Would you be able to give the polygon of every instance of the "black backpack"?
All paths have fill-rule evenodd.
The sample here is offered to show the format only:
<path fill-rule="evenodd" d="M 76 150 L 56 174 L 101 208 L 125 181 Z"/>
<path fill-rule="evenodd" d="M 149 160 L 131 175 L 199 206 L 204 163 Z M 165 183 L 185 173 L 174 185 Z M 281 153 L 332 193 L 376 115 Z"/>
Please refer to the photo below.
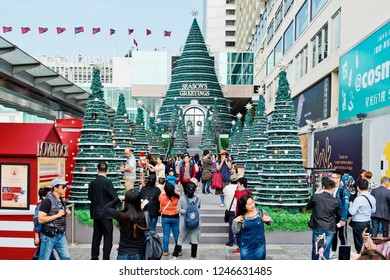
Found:
<path fill-rule="evenodd" d="M 145 238 L 144 259 L 145 260 L 160 260 L 162 256 L 163 252 L 163 246 L 161 242 L 160 236 L 154 231 L 153 231 L 148 230 L 145 234 L 146 238 Z M 145 214 L 145 218 L 148 228 L 150 221 L 149 214 L 146 210 L 144 213 Z"/>

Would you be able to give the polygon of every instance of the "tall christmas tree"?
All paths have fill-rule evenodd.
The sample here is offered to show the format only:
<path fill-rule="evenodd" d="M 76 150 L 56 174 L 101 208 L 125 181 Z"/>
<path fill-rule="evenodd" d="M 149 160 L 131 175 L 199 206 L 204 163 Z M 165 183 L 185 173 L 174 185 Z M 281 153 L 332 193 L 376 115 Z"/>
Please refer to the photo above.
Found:
<path fill-rule="evenodd" d="M 262 168 L 261 176 L 262 184 L 257 190 L 259 194 L 256 202 L 261 205 L 282 207 L 292 212 L 296 212 L 308 202 L 310 189 L 307 184 L 305 178 L 306 174 L 304 169 L 300 141 L 298 134 L 298 127 L 293 103 L 291 97 L 289 84 L 286 78 L 286 73 L 283 69 L 279 74 L 279 80 L 274 113 L 271 123 L 267 131 L 268 137 L 266 149 L 265 159 L 261 160 Z"/>
<path fill-rule="evenodd" d="M 225 132 L 230 131 L 232 117 L 229 111 L 228 102 L 223 95 L 214 67 L 214 61 L 210 56 L 205 43 L 196 19 L 194 19 L 181 56 L 175 69 L 169 88 L 163 101 L 158 116 L 163 124 L 170 128 L 172 120 L 172 112 L 174 112 L 175 104 L 182 108 L 193 105 L 200 106 L 205 108 L 215 102 L 218 109 L 220 121 L 225 124 Z"/>
<path fill-rule="evenodd" d="M 245 176 L 248 181 L 248 185 L 252 191 L 255 195 L 255 201 L 257 198 L 258 192 L 257 188 L 261 186 L 261 176 L 257 175 L 262 171 L 262 161 L 258 161 L 261 159 L 264 159 L 266 150 L 264 146 L 267 141 L 267 136 L 266 132 L 267 128 L 267 118 L 265 110 L 265 103 L 264 96 L 260 94 L 251 131 L 253 131 L 249 138 L 249 147 L 247 151 L 247 154 L 245 166 Z"/>
<path fill-rule="evenodd" d="M 136 123 L 133 130 L 133 138 L 132 146 L 134 149 L 134 156 L 138 159 L 140 156 L 140 152 L 145 153 L 145 154 L 149 152 L 149 145 L 145 128 L 144 115 L 144 111 L 142 107 L 143 105 L 142 101 L 138 101 L 137 104 L 138 104 L 136 120 Z"/>
<path fill-rule="evenodd" d="M 245 118 L 245 123 L 242 134 L 240 142 L 238 145 L 237 158 L 235 158 L 235 162 L 240 166 L 244 165 L 247 159 L 247 150 L 249 146 L 249 138 L 252 134 L 253 133 L 252 128 L 252 104 L 248 103 L 245 107 L 246 107 L 247 111 Z"/>
<path fill-rule="evenodd" d="M 129 119 L 128 114 L 126 110 L 125 99 L 123 92 L 119 92 L 118 106 L 115 117 L 114 116 L 113 131 L 112 138 L 115 145 L 114 148 L 116 158 L 121 158 L 126 161 L 124 154 L 124 149 L 131 146 L 133 138 L 131 135 L 132 133 L 132 125 L 134 128 L 134 123 Z"/>
<path fill-rule="evenodd" d="M 147 133 L 147 137 L 149 145 L 150 153 L 151 153 L 156 156 L 159 156 L 159 136 L 156 131 L 156 127 L 154 114 L 152 112 L 149 116 L 149 127 Z"/>
<path fill-rule="evenodd" d="M 80 141 L 78 145 L 78 154 L 76 158 L 76 165 L 73 172 L 73 185 L 71 186 L 70 201 L 76 204 L 77 208 L 85 208 L 90 202 L 87 195 L 88 185 L 97 175 L 97 166 L 98 162 L 103 161 L 107 162 L 109 167 L 109 172 L 107 178 L 111 180 L 116 190 L 119 192 L 125 188 L 120 183 L 120 172 L 118 172 L 119 161 L 114 154 L 112 135 L 113 131 L 109 120 L 100 78 L 100 71 L 96 66 L 93 70 L 93 77 L 91 85 L 91 93 L 83 120 L 83 127 L 81 131 Z"/>
<path fill-rule="evenodd" d="M 237 122 L 234 120 L 232 120 L 232 125 L 231 130 L 229 134 L 229 143 L 227 149 L 227 151 L 230 155 L 231 153 L 231 149 L 233 141 L 235 137 L 237 126 Z"/>
<path fill-rule="evenodd" d="M 237 117 L 236 124 L 236 130 L 234 136 L 229 145 L 230 154 L 234 161 L 237 157 L 238 158 L 239 145 L 241 142 L 242 134 L 243 130 L 242 121 L 242 114 L 240 113 L 238 113 L 236 117 Z"/>
<path fill-rule="evenodd" d="M 216 146 L 215 135 L 213 131 L 212 123 L 213 119 L 210 113 L 210 111 L 208 108 L 206 118 L 206 122 L 202 136 L 201 145 L 201 149 L 203 150 L 207 150 L 212 154 L 216 153 Z"/>
<path fill-rule="evenodd" d="M 183 114 L 181 109 L 178 109 L 178 120 L 176 130 L 174 133 L 175 140 L 174 141 L 173 151 L 172 152 L 174 156 L 178 155 L 179 154 L 183 154 L 187 152 L 188 144 L 187 135 L 184 124 Z"/>

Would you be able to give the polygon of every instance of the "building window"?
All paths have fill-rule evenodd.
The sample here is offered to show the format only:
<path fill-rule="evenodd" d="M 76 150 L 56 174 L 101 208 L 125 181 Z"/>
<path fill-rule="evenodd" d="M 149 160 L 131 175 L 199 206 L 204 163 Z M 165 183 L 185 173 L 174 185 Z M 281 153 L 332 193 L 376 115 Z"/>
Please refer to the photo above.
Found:
<path fill-rule="evenodd" d="M 235 31 L 225 31 L 225 35 L 228 36 L 235 36 Z"/>
<path fill-rule="evenodd" d="M 291 47 L 292 46 L 294 41 L 293 27 L 293 23 L 292 21 L 284 33 L 283 39 L 284 43 L 283 44 L 283 54 L 287 53 L 287 52 Z"/>
<path fill-rule="evenodd" d="M 327 2 L 329 0 L 311 0 L 311 20 L 313 20 L 322 9 Z"/>
<path fill-rule="evenodd" d="M 275 61 L 274 65 L 278 65 L 278 64 L 281 60 L 283 57 L 283 51 L 282 42 L 282 38 L 280 38 L 280 39 L 277 44 L 276 44 L 274 49 L 275 57 Z"/>
<path fill-rule="evenodd" d="M 226 41 L 225 44 L 226 47 L 234 47 L 235 46 L 235 42 L 233 41 Z"/>
<path fill-rule="evenodd" d="M 297 54 L 296 59 L 296 80 L 300 79 L 302 77 L 307 73 L 308 67 L 308 47 L 307 45 Z"/>
<path fill-rule="evenodd" d="M 335 50 L 339 48 L 340 46 L 340 30 L 341 14 L 341 10 L 338 10 L 332 18 L 333 22 L 333 50 Z"/>
<path fill-rule="evenodd" d="M 313 51 L 313 64 L 312 62 L 313 67 L 320 63 L 327 57 L 328 53 L 328 26 L 327 24 L 311 39 Z"/>
<path fill-rule="evenodd" d="M 235 4 L 235 0 L 226 0 L 226 4 Z"/>
<path fill-rule="evenodd" d="M 267 58 L 267 67 L 266 69 L 267 77 L 272 70 L 273 70 L 274 66 L 274 53 L 272 50 L 271 52 Z"/>
<path fill-rule="evenodd" d="M 277 30 L 281 23 L 283 19 L 283 12 L 282 14 L 283 8 L 283 3 L 281 3 L 277 10 L 275 14 L 275 31 Z"/>
<path fill-rule="evenodd" d="M 226 26 L 234 26 L 235 24 L 235 20 L 226 20 Z"/>
<path fill-rule="evenodd" d="M 268 0 L 266 5 L 267 5 L 266 7 L 268 11 L 269 14 L 272 10 L 274 5 L 275 0 Z"/>
<path fill-rule="evenodd" d="M 307 27 L 308 25 L 308 3 L 306 0 L 303 4 L 295 17 L 295 39 L 297 39 L 303 32 Z"/>
<path fill-rule="evenodd" d="M 235 15 L 235 10 L 234 10 L 228 9 L 230 10 L 226 10 L 226 15 Z"/>
<path fill-rule="evenodd" d="M 295 0 L 284 0 L 284 15 L 286 15 L 290 9 L 294 1 Z"/>
<path fill-rule="evenodd" d="M 266 90 L 268 96 L 267 100 L 268 98 L 268 104 L 272 103 L 273 91 L 273 82 L 271 82 L 271 83 L 267 85 L 267 89 Z"/>
<path fill-rule="evenodd" d="M 274 33 L 274 28 L 273 30 L 274 25 L 274 21 L 272 20 L 268 27 L 267 34 L 267 42 L 268 44 L 273 37 Z"/>

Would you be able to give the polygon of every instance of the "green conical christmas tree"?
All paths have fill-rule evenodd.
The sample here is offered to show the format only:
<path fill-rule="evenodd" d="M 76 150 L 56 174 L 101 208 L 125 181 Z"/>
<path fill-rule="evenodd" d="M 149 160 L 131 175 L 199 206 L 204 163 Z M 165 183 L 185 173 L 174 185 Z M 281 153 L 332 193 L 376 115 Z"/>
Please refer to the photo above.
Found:
<path fill-rule="evenodd" d="M 252 127 L 252 104 L 248 103 L 246 106 L 247 112 L 245 118 L 245 124 L 243 129 L 242 136 L 238 145 L 237 159 L 235 157 L 235 161 L 237 165 L 242 166 L 244 165 L 247 159 L 247 150 L 249 146 L 249 137 L 253 134 Z"/>
<path fill-rule="evenodd" d="M 123 92 L 120 92 L 118 100 L 118 106 L 114 120 L 113 131 L 112 138 L 115 145 L 114 149 L 116 157 L 126 161 L 124 154 L 124 149 L 131 146 L 133 138 L 131 135 L 132 133 L 132 129 L 131 127 L 133 122 L 129 119 L 125 104 L 125 100 Z M 134 128 L 134 123 L 133 126 Z"/>
<path fill-rule="evenodd" d="M 230 131 L 232 117 L 229 111 L 227 100 L 224 97 L 217 77 L 215 73 L 214 63 L 209 54 L 205 43 L 196 19 L 194 19 L 182 53 L 174 72 L 169 88 L 163 101 L 158 116 L 163 124 L 169 127 L 172 119 L 172 114 L 176 102 L 179 107 L 184 108 L 193 104 L 197 106 L 207 107 L 215 101 L 219 112 L 220 121 L 225 124 L 225 132 Z"/>
<path fill-rule="evenodd" d="M 247 154 L 245 166 L 245 178 L 247 178 L 249 187 L 255 195 L 255 199 L 256 201 L 258 192 L 257 188 L 261 186 L 261 176 L 257 175 L 262 171 L 262 165 L 260 159 L 264 159 L 266 150 L 264 146 L 267 141 L 267 136 L 266 132 L 267 128 L 267 117 L 265 111 L 265 103 L 264 96 L 260 94 L 255 114 L 255 117 L 252 126 L 252 133 L 249 138 L 249 147 L 247 151 Z"/>
<path fill-rule="evenodd" d="M 183 114 L 181 109 L 178 109 L 178 120 L 175 132 L 174 133 L 175 138 L 172 152 L 174 156 L 178 155 L 179 154 L 183 154 L 187 152 L 188 145 L 187 136 L 187 135 L 184 124 Z"/>
<path fill-rule="evenodd" d="M 296 212 L 308 202 L 310 189 L 306 182 L 306 174 L 304 169 L 300 141 L 298 134 L 298 127 L 296 119 L 296 115 L 291 97 L 289 84 L 286 78 L 286 73 L 283 69 L 279 74 L 279 80 L 274 113 L 271 123 L 267 131 L 268 139 L 266 145 L 266 151 L 265 158 L 262 162 L 262 170 L 261 175 L 262 185 L 257 190 L 259 194 L 256 201 L 260 205 L 265 206 L 282 207 L 292 212 Z"/>
<path fill-rule="evenodd" d="M 207 150 L 212 154 L 216 153 L 216 144 L 215 137 L 212 126 L 212 121 L 213 119 L 211 115 L 210 114 L 210 110 L 207 111 L 206 119 L 206 123 L 202 136 L 201 145 L 201 149 L 203 150 Z"/>
<path fill-rule="evenodd" d="M 140 156 L 141 151 L 142 152 L 147 154 L 149 152 L 148 147 L 149 149 L 149 145 L 145 128 L 144 115 L 144 111 L 142 107 L 143 105 L 142 101 L 138 101 L 138 106 L 137 110 L 136 123 L 133 130 L 133 139 L 132 146 L 134 149 L 134 155 L 137 160 Z"/>
<path fill-rule="evenodd" d="M 227 150 L 228 153 L 231 154 L 231 149 L 233 141 L 234 140 L 237 128 L 237 122 L 234 120 L 232 120 L 232 125 L 231 130 L 229 134 L 229 142 Z"/>
<path fill-rule="evenodd" d="M 97 68 L 93 68 L 93 78 L 91 88 L 92 93 L 89 98 L 89 102 L 87 106 L 83 120 L 83 127 L 81 131 L 80 141 L 78 145 L 78 154 L 76 158 L 76 165 L 73 172 L 73 185 L 71 186 L 70 201 L 76 204 L 76 208 L 86 208 L 90 202 L 87 195 L 88 185 L 97 175 L 97 166 L 98 162 L 103 161 L 107 162 L 109 167 L 109 172 L 107 178 L 112 181 L 115 188 L 118 192 L 125 188 L 120 183 L 120 172 L 118 172 L 119 161 L 114 154 L 112 135 L 112 128 L 108 117 L 106 104 L 104 100 L 103 87 L 100 81 L 100 70 Z"/>
<path fill-rule="evenodd" d="M 242 114 L 240 113 L 237 114 L 236 127 L 236 131 L 233 138 L 230 143 L 229 146 L 230 154 L 234 161 L 237 157 L 238 158 L 239 145 L 241 142 L 242 134 L 243 130 L 242 121 Z"/>
<path fill-rule="evenodd" d="M 158 141 L 159 135 L 157 135 L 156 129 L 155 118 L 153 113 L 151 113 L 149 117 L 149 128 L 147 132 L 147 137 L 150 151 L 149 152 L 156 156 L 159 156 L 159 145 Z"/>

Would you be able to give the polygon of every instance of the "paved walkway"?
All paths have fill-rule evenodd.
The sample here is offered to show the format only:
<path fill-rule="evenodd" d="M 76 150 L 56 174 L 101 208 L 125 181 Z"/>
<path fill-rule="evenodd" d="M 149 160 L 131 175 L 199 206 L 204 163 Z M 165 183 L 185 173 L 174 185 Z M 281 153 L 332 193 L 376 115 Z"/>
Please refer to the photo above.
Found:
<path fill-rule="evenodd" d="M 267 247 L 267 259 L 274 260 L 310 260 L 311 256 L 311 233 L 306 232 L 302 233 L 296 233 L 292 241 L 291 237 L 285 238 L 282 232 L 281 236 L 276 233 L 266 233 Z M 237 247 L 228 247 L 223 244 L 204 244 L 200 243 L 198 247 L 198 259 L 203 260 L 240 260 L 239 254 L 232 254 L 232 251 Z M 75 260 L 90 260 L 90 244 L 76 244 L 68 246 L 70 247 L 71 258 Z M 211 195 L 201 195 L 202 208 L 208 208 L 221 209 L 219 200 L 219 196 Z M 190 245 L 184 243 L 183 248 L 183 256 L 178 258 L 186 260 L 190 259 Z M 118 244 L 114 244 L 111 255 L 111 259 L 116 259 Z M 349 230 L 348 239 L 353 248 L 352 232 Z M 161 259 L 165 260 L 169 260 L 172 256 L 170 255 Z M 170 244 L 170 254 L 173 250 L 173 244 Z"/>

